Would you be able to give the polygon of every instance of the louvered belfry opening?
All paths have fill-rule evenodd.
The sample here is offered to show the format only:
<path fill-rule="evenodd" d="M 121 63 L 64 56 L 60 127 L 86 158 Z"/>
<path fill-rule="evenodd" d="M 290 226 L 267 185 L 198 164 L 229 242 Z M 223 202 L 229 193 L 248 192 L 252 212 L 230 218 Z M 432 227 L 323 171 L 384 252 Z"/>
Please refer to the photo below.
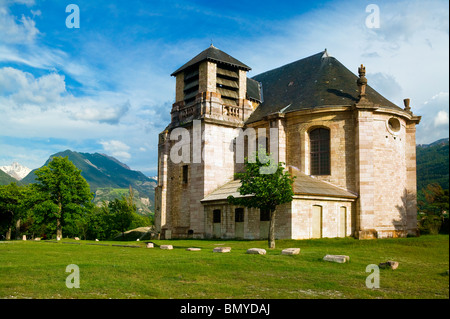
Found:
<path fill-rule="evenodd" d="M 217 92 L 221 94 L 222 100 L 225 105 L 238 106 L 239 104 L 239 68 L 230 66 L 223 64 L 217 64 L 217 73 L 216 77 L 217 87 Z"/>
<path fill-rule="evenodd" d="M 196 96 L 199 92 L 199 67 L 200 66 L 196 65 L 185 70 L 184 75 L 184 99 L 185 105 L 186 105 L 194 101 Z"/>

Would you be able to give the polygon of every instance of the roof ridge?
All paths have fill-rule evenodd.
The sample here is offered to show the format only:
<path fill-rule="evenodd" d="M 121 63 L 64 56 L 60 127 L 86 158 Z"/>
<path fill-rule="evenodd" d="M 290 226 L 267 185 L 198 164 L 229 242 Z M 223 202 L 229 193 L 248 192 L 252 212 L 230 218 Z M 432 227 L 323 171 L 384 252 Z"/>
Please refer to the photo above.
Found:
<path fill-rule="evenodd" d="M 209 60 L 232 65 L 247 71 L 251 70 L 251 68 L 245 64 L 223 51 L 219 49 L 212 45 L 209 46 L 209 47 L 198 54 L 193 58 L 186 63 L 171 74 L 172 77 L 179 73 L 185 69 L 189 67 L 197 64 L 206 60 Z"/>

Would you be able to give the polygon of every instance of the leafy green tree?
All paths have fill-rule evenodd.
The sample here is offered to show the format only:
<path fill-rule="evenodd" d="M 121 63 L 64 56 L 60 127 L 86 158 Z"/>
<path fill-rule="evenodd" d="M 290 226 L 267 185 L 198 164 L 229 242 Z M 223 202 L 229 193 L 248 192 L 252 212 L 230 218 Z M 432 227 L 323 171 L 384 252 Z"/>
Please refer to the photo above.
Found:
<path fill-rule="evenodd" d="M 422 195 L 418 201 L 418 206 L 420 211 L 419 218 L 419 225 L 421 229 L 421 232 L 426 233 L 436 234 L 441 231 L 448 232 L 448 227 L 449 195 L 449 190 L 445 190 L 437 183 L 432 183 L 427 185 L 427 187 L 421 191 Z"/>
<path fill-rule="evenodd" d="M 128 197 L 123 197 L 120 199 L 117 198 L 110 202 L 108 206 L 113 220 L 117 230 L 122 233 L 122 240 L 124 237 L 124 233 L 131 225 L 133 221 L 134 216 L 136 209 L 136 207 Z"/>
<path fill-rule="evenodd" d="M 15 182 L 5 186 L 0 186 L 0 224 L 2 229 L 6 231 L 6 238 L 7 240 L 11 239 L 11 230 L 14 225 L 23 217 L 23 212 L 24 212 L 22 203 L 23 199 L 23 187 L 18 186 Z M 16 238 L 17 236 L 20 234 L 16 234 Z"/>
<path fill-rule="evenodd" d="M 65 224 L 72 222 L 81 216 L 85 215 L 92 207 L 91 203 L 93 195 L 90 191 L 89 185 L 81 175 L 81 171 L 66 157 L 54 157 L 47 165 L 35 171 L 37 183 L 33 185 L 36 191 L 34 210 L 40 222 L 56 221 L 56 236 L 62 239 L 62 229 Z"/>
<path fill-rule="evenodd" d="M 269 248 L 275 248 L 275 224 L 276 210 L 277 206 L 292 201 L 294 195 L 292 186 L 294 179 L 288 172 L 284 170 L 284 163 L 274 161 L 272 157 L 263 150 L 261 147 L 254 157 L 255 161 L 250 161 L 246 157 L 244 167 L 244 172 L 236 173 L 235 177 L 241 180 L 241 185 L 238 190 L 241 195 L 252 195 L 250 196 L 238 197 L 234 198 L 231 194 L 228 198 L 229 203 L 235 205 L 240 205 L 251 208 L 258 208 L 261 210 L 268 210 L 270 213 L 270 222 L 268 238 L 268 242 Z"/>

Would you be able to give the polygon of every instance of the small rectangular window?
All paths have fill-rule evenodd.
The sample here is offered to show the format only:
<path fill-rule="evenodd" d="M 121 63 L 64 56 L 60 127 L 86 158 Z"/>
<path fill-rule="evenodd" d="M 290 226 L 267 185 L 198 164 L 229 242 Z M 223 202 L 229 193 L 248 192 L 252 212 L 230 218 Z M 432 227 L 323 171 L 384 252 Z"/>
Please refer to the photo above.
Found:
<path fill-rule="evenodd" d="M 182 173 L 183 183 L 186 184 L 188 183 L 188 165 L 184 165 L 182 169 Z"/>
<path fill-rule="evenodd" d="M 268 209 L 261 209 L 260 212 L 260 221 L 270 221 L 270 210 Z"/>
<path fill-rule="evenodd" d="M 213 223 L 220 223 L 221 221 L 221 211 L 220 209 L 216 209 L 214 210 L 213 211 Z"/>
<path fill-rule="evenodd" d="M 235 222 L 244 222 L 244 209 L 242 208 L 236 208 L 235 211 Z"/>

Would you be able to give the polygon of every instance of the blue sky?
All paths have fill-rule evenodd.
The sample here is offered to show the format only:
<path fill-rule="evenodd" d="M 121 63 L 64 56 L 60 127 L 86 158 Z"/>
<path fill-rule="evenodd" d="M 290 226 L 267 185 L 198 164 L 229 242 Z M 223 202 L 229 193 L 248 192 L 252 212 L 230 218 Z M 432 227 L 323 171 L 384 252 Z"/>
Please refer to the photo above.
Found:
<path fill-rule="evenodd" d="M 247 1 L 143 1 L 7 0 L 0 0 L 0 167 L 16 161 L 33 169 L 41 166 L 51 154 L 68 149 L 84 152 L 99 152 L 114 156 L 134 169 L 151 176 L 157 173 L 157 136 L 169 122 L 171 106 L 174 100 L 175 80 L 169 74 L 213 43 L 217 47 L 252 67 L 249 77 L 319 52 L 325 49 L 355 73 L 362 62 L 366 67 L 369 84 L 400 107 L 404 98 L 411 98 L 412 110 L 423 118 L 417 129 L 417 143 L 429 143 L 449 135 L 449 9 L 447 1 Z M 80 29 L 66 28 L 66 6 L 73 3 L 80 7 Z M 369 28 L 365 22 L 370 13 L 365 10 L 369 4 L 376 4 L 380 11 L 380 28 Z"/>

